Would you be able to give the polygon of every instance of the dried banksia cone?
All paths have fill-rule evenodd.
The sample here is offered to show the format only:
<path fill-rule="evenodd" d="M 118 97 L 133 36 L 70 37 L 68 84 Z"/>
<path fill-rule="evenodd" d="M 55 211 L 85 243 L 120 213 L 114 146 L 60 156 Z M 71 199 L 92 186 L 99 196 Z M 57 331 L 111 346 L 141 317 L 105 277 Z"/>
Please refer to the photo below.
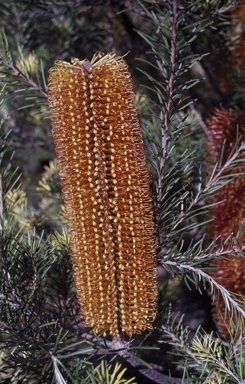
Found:
<path fill-rule="evenodd" d="M 72 59 L 70 63 L 57 61 L 56 66 L 50 70 L 49 85 L 49 101 L 54 140 L 67 219 L 73 265 L 73 271 L 77 295 L 86 326 L 94 327 L 95 332 L 102 333 L 109 331 L 112 336 L 119 338 L 122 332 L 130 336 L 135 333 L 139 333 L 150 327 L 156 315 L 157 289 L 155 262 L 156 245 L 154 232 L 153 209 L 148 170 L 147 172 L 143 143 L 134 98 L 132 82 L 127 66 L 122 57 L 116 57 L 113 52 L 104 56 L 100 53 L 93 57 L 92 61 Z"/>
<path fill-rule="evenodd" d="M 213 220 L 209 230 L 210 237 L 221 234 L 226 239 L 231 233 L 235 239 L 239 226 L 239 222 L 245 223 L 245 175 L 241 175 L 221 189 L 215 197 L 215 201 L 223 201 L 210 211 Z M 230 152 L 235 145 L 237 137 L 237 128 L 239 128 L 239 134 L 245 138 L 245 112 L 235 107 L 228 109 L 215 109 L 213 113 L 206 122 L 211 135 L 211 140 L 208 147 L 209 153 L 213 157 L 219 157 L 221 153 L 224 141 L 226 140 L 223 157 L 223 165 L 227 160 Z M 225 260 L 216 260 L 217 270 L 213 272 L 213 276 L 228 290 L 245 296 L 245 258 L 231 253 Z M 227 325 L 233 325 L 229 323 L 226 314 L 224 301 L 221 297 L 215 304 L 213 315 L 217 328 L 221 335 L 228 337 L 229 333 Z M 235 170 L 238 172 L 245 172 L 245 165 L 243 163 Z M 231 317 L 231 322 L 236 320 Z"/>

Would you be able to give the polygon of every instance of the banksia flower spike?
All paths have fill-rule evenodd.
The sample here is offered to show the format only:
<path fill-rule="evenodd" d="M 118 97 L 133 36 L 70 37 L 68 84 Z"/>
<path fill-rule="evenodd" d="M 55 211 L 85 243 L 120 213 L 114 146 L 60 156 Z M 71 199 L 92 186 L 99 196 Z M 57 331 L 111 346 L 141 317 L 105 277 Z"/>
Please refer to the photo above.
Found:
<path fill-rule="evenodd" d="M 93 327 L 95 332 L 102 333 L 109 331 L 113 337 L 120 338 L 122 333 L 129 335 L 140 333 L 151 325 L 156 315 L 157 289 L 155 262 L 156 245 L 154 231 L 153 209 L 149 178 L 145 159 L 143 143 L 136 108 L 131 77 L 124 59 L 112 53 L 105 55 L 99 53 L 94 56 L 92 61 L 72 59 L 71 63 L 56 61 L 56 67 L 50 69 L 49 86 L 49 101 L 54 142 L 56 151 L 68 226 L 73 266 L 73 271 L 77 295 L 86 326 Z"/>
<path fill-rule="evenodd" d="M 237 233 L 239 226 L 239 222 L 245 223 L 245 175 L 241 175 L 223 187 L 215 197 L 215 201 L 223 201 L 210 211 L 213 220 L 209 230 L 209 235 L 213 236 L 222 234 L 225 239 L 231 234 L 233 234 L 233 240 Z M 225 140 L 226 142 L 222 160 L 224 164 L 227 161 L 229 154 L 235 145 L 237 137 L 237 128 L 239 128 L 239 134 L 245 138 L 245 112 L 236 107 L 228 109 L 215 109 L 213 113 L 206 121 L 212 139 L 209 143 L 208 150 L 212 157 L 219 157 Z M 218 279 L 226 289 L 241 295 L 245 297 L 245 258 L 231 254 L 227 259 L 216 261 L 217 270 L 213 271 L 213 276 Z M 225 313 L 226 313 L 224 301 L 221 297 L 215 304 L 213 315 L 217 328 L 221 335 L 228 337 L 229 333 L 228 329 L 225 323 Z M 242 162 L 236 172 L 245 172 L 245 166 Z"/>

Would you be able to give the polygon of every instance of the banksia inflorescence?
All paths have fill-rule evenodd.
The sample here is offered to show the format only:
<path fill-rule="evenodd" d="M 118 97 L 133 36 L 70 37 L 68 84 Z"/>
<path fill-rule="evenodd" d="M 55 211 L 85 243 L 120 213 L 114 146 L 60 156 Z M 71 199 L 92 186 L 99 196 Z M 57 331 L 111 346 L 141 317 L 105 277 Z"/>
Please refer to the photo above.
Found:
<path fill-rule="evenodd" d="M 233 241 L 239 228 L 239 222 L 245 223 L 245 175 L 242 174 L 231 182 L 225 185 L 215 196 L 215 201 L 222 201 L 210 211 L 213 220 L 209 230 L 210 237 L 221 234 L 225 238 L 232 234 Z M 234 147 L 237 139 L 237 129 L 239 129 L 239 134 L 245 138 L 245 112 L 236 107 L 227 109 L 223 108 L 215 109 L 212 115 L 208 118 L 206 123 L 211 135 L 211 142 L 209 138 L 208 150 L 211 155 L 218 158 L 223 150 L 223 156 L 222 160 L 223 164 L 227 161 L 230 153 Z M 212 275 L 217 279 L 219 279 L 221 284 L 228 290 L 245 296 L 245 258 L 235 255 L 231 253 L 226 259 L 216 261 L 217 270 Z M 225 336 L 229 336 L 229 332 L 225 322 L 227 319 L 225 315 L 226 311 L 224 302 L 221 297 L 215 304 L 213 315 L 214 320 L 221 335 Z M 245 172 L 245 166 L 242 162 L 241 165 L 235 170 L 239 173 Z M 225 139 L 227 143 L 223 146 Z"/>
<path fill-rule="evenodd" d="M 95 332 L 102 333 L 109 331 L 113 337 L 118 338 L 124 333 L 130 336 L 150 327 L 156 315 L 157 287 L 155 264 L 156 242 L 155 244 L 153 209 L 149 176 L 146 165 L 143 143 L 136 108 L 131 77 L 124 59 L 112 53 L 105 55 L 99 53 L 94 56 L 92 61 L 72 59 L 70 63 L 57 61 L 56 66 L 50 70 L 49 85 L 49 101 L 54 141 L 62 187 L 62 192 L 65 206 L 73 265 L 73 271 L 77 295 L 86 326 L 93 327 Z"/>

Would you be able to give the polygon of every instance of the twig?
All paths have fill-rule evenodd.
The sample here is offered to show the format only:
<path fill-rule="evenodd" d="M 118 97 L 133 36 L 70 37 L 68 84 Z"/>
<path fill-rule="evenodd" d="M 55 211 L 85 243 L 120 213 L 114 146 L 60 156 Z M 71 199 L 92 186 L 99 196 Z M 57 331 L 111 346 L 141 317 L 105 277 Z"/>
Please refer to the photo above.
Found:
<path fill-rule="evenodd" d="M 205 123 L 200 114 L 193 104 L 194 103 L 190 104 L 190 108 L 193 113 L 197 119 L 198 121 L 198 122 L 206 135 L 208 136 L 206 137 L 210 137 L 210 133 Z"/>
<path fill-rule="evenodd" d="M 199 190 L 196 196 L 190 204 L 185 212 L 185 215 L 181 215 L 179 219 L 180 220 L 177 220 L 172 230 L 176 229 L 187 217 L 187 215 L 201 200 L 209 190 L 212 186 L 213 187 L 218 180 L 227 169 L 237 158 L 241 153 L 241 152 L 245 150 L 245 143 L 242 143 L 240 146 L 233 155 L 220 169 L 216 174 L 211 175 L 211 176 L 206 185 L 204 188 Z M 222 188 L 222 186 L 219 187 Z"/>
<path fill-rule="evenodd" d="M 213 11 L 214 15 L 221 14 L 225 13 L 229 11 L 237 5 L 238 5 L 236 0 L 234 0 L 232 3 L 226 6 L 224 6 L 218 9 L 214 12 Z"/>
<path fill-rule="evenodd" d="M 237 255 L 245 251 L 245 245 L 237 248 L 231 248 L 221 251 L 217 251 L 210 253 L 203 253 L 205 254 L 195 256 L 191 258 L 191 262 L 199 261 L 203 259 L 206 260 L 212 256 L 212 260 L 214 258 L 216 259 L 224 256 L 233 255 Z M 177 262 L 178 261 L 179 263 L 184 262 L 186 261 L 185 254 L 175 254 L 171 253 L 171 257 Z M 158 259 L 162 258 L 164 254 L 164 249 L 163 251 L 161 250 L 158 254 Z"/>
<path fill-rule="evenodd" d="M 228 303 L 227 308 L 230 312 L 229 304 L 241 315 L 245 318 L 245 311 L 239 306 L 238 302 L 234 299 L 229 291 L 215 280 L 215 279 L 204 271 L 189 264 L 182 263 L 178 263 L 174 261 L 168 260 L 167 260 L 162 263 L 163 268 L 164 264 L 169 265 L 178 269 L 182 271 L 185 270 L 192 273 L 196 274 L 204 280 L 208 281 L 211 287 L 212 295 L 213 293 L 215 297 L 215 291 L 214 293 L 213 287 L 218 290 L 221 294 L 223 298 L 226 297 Z"/>
<path fill-rule="evenodd" d="M 167 335 L 170 336 L 171 340 L 177 342 L 180 347 L 184 350 L 186 354 L 192 358 L 199 366 L 203 365 L 202 361 L 199 360 L 194 352 L 184 343 L 172 332 L 168 330 L 166 326 L 162 325 L 162 328 Z M 220 368 L 220 370 L 224 372 L 233 378 L 237 383 L 241 383 L 239 378 L 229 369 L 228 369 L 222 361 L 214 356 L 210 350 L 209 356 L 210 354 L 211 363 L 212 363 Z M 211 383 L 210 379 L 211 379 L 216 376 L 214 374 L 214 377 L 207 365 L 208 361 L 205 361 L 205 370 L 208 374 L 211 373 L 211 374 L 212 375 L 207 377 L 207 382 L 206 380 L 202 383 Z"/>
<path fill-rule="evenodd" d="M 173 87 L 175 75 L 176 57 L 177 28 L 177 21 L 178 13 L 177 0 L 173 0 L 173 6 L 172 11 L 173 15 L 172 30 L 171 44 L 170 63 L 168 83 L 167 85 L 168 93 L 165 104 L 165 113 L 164 120 L 162 128 L 162 149 L 160 165 L 160 173 L 158 181 L 158 195 L 157 197 L 159 209 L 160 207 L 162 189 L 164 174 L 164 168 L 167 155 L 168 133 L 171 116 L 172 103 L 173 93 Z"/>
<path fill-rule="evenodd" d="M 101 355 L 116 354 L 120 356 L 139 372 L 144 376 L 151 380 L 157 384 L 176 384 L 185 383 L 179 378 L 172 378 L 157 371 L 153 368 L 149 368 L 146 366 L 130 353 L 130 343 L 124 343 L 124 348 L 115 349 L 115 341 L 107 341 L 103 339 L 93 335 L 85 333 L 81 336 L 92 342 L 97 342 L 104 343 L 108 349 L 95 349 L 91 352 L 85 352 L 85 354 L 96 355 Z"/>
<path fill-rule="evenodd" d="M 4 57 L 0 57 L 0 61 L 7 67 L 13 71 L 15 75 L 21 78 L 24 82 L 25 83 L 37 90 L 40 94 L 46 98 L 48 98 L 48 94 L 36 83 L 32 80 L 28 78 L 15 66 L 11 63 L 7 61 Z"/>
<path fill-rule="evenodd" d="M 184 350 L 186 354 L 192 358 L 199 366 L 200 364 L 200 363 L 198 359 L 196 357 L 195 353 L 192 352 L 186 343 L 183 343 L 180 338 L 177 337 L 175 333 L 170 331 L 167 327 L 168 326 L 162 325 L 161 327 L 164 332 L 171 338 L 171 341 L 176 342 L 177 342 L 180 347 Z M 206 371 L 209 372 L 209 370 L 207 367 Z"/>
<path fill-rule="evenodd" d="M 157 371 L 152 368 L 148 368 L 141 363 L 140 363 L 138 359 L 131 356 L 127 356 L 129 357 L 124 357 L 127 362 L 132 366 L 137 369 L 137 371 L 154 382 L 154 383 L 161 384 L 175 384 L 186 383 L 180 378 L 173 378 L 169 376 L 163 374 Z"/>

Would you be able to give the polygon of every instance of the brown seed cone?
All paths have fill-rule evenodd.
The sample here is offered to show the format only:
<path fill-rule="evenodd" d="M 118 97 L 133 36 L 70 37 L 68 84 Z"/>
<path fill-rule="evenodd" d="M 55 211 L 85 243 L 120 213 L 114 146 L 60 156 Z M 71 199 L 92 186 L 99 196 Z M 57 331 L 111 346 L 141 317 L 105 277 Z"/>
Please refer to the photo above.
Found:
<path fill-rule="evenodd" d="M 208 231 L 209 238 L 222 234 L 223 238 L 227 238 L 232 233 L 232 240 L 236 236 L 239 226 L 239 222 L 245 223 L 245 175 L 241 175 L 233 181 L 222 188 L 215 197 L 215 201 L 223 201 L 210 211 L 213 221 Z M 223 164 L 227 161 L 230 152 L 235 145 L 237 137 L 237 129 L 239 129 L 239 134 L 245 138 L 245 112 L 236 107 L 228 109 L 215 109 L 210 117 L 206 121 L 207 126 L 211 134 L 211 140 L 208 144 L 208 151 L 212 158 L 219 157 L 221 153 L 224 141 L 226 139 L 226 144 L 224 149 Z M 226 260 L 216 260 L 217 270 L 213 272 L 213 276 L 228 290 L 245 296 L 245 258 L 231 254 Z M 215 304 L 213 311 L 213 317 L 218 330 L 222 336 L 229 337 L 229 332 L 227 326 L 232 326 L 232 322 L 235 322 L 235 318 L 231 317 L 231 325 L 226 315 L 224 300 L 220 297 Z M 239 172 L 245 172 L 245 165 L 241 164 L 236 170 Z"/>
<path fill-rule="evenodd" d="M 146 165 L 143 143 L 134 98 L 132 82 L 126 63 L 122 58 L 110 53 L 104 56 L 100 53 L 93 57 L 92 61 L 72 59 L 70 63 L 58 61 L 55 68 L 51 68 L 49 80 L 49 101 L 54 142 L 57 156 L 68 227 L 73 265 L 73 270 L 78 300 L 86 326 L 93 327 L 96 333 L 104 333 L 108 330 L 112 336 L 117 337 L 123 332 L 130 336 L 149 328 L 156 315 L 157 295 L 157 286 L 155 262 L 156 246 L 154 231 L 153 208 L 149 176 Z"/>

